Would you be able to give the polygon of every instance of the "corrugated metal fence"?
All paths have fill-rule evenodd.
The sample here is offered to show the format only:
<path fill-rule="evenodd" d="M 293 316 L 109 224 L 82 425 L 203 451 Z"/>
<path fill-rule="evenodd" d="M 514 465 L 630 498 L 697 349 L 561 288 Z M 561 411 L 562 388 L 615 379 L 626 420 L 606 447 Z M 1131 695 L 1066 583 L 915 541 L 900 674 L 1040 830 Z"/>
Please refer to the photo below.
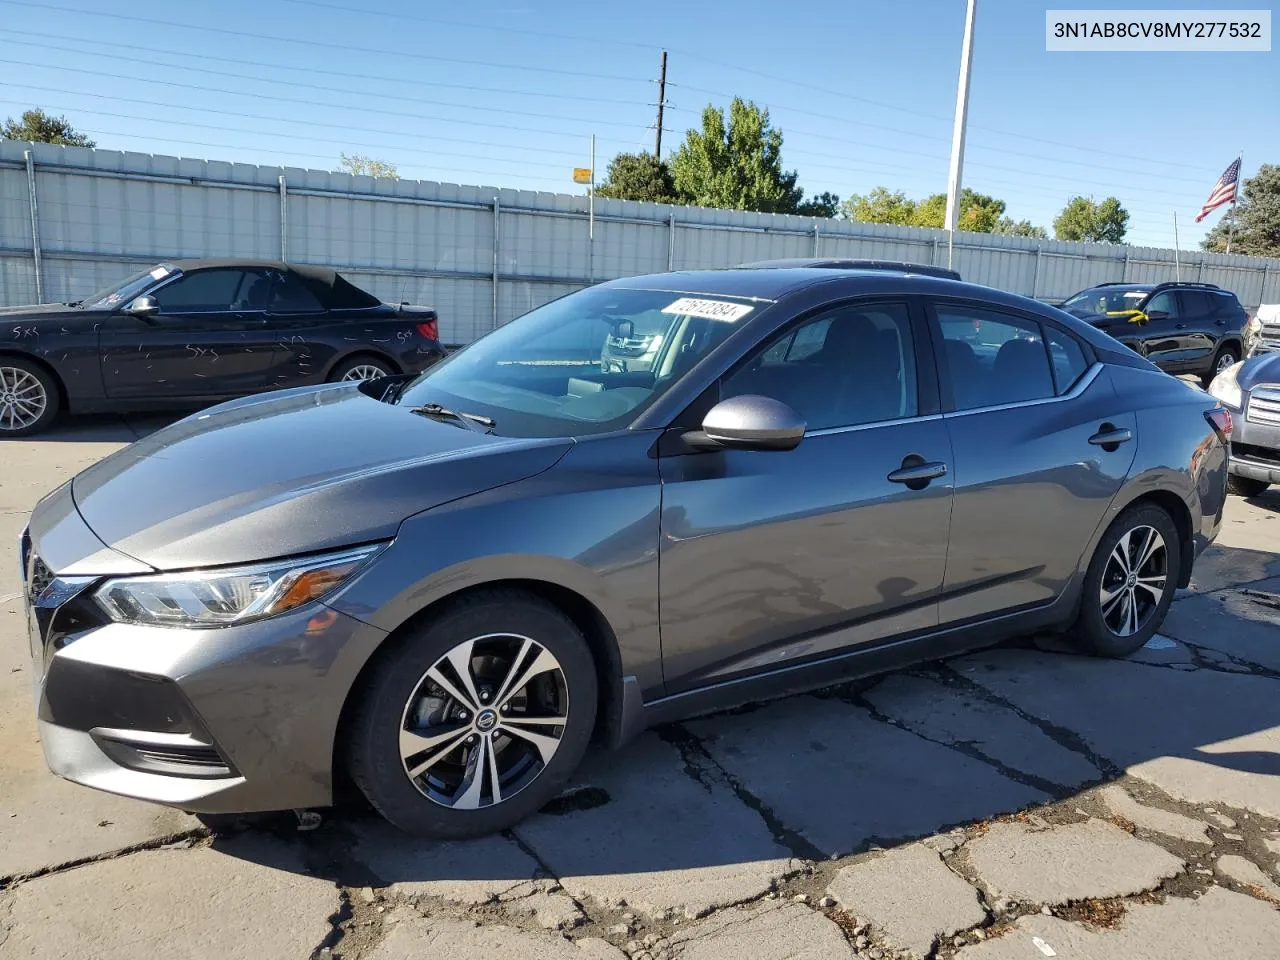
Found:
<path fill-rule="evenodd" d="M 581 196 L 415 181 L 377 180 L 338 173 L 0 141 L 0 305 L 78 299 L 144 265 L 180 257 L 233 257 L 279 259 L 333 266 L 384 299 L 429 304 L 440 312 L 442 339 L 461 344 L 550 299 L 599 280 L 671 269 L 719 267 L 756 259 L 815 255 L 887 259 L 944 264 L 948 253 L 945 231 L 597 199 L 593 236 L 588 238 L 588 200 Z M 1097 282 L 1183 279 L 1210 282 L 1232 289 L 1247 306 L 1280 301 L 1280 261 L 1184 251 L 1179 268 L 1172 250 L 1049 241 L 962 232 L 955 237 L 954 263 L 966 279 L 1042 299 L 1059 299 Z"/>

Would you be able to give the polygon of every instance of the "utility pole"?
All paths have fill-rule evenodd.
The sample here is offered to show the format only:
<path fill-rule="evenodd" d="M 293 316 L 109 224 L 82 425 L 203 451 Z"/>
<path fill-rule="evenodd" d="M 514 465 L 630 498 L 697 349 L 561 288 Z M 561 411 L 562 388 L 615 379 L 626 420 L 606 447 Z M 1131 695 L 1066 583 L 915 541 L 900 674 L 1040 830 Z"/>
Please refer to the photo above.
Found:
<path fill-rule="evenodd" d="M 657 105 L 657 118 L 655 152 L 655 158 L 660 160 L 664 118 L 666 76 L 667 64 L 667 52 L 663 50 L 661 56 L 659 87 L 659 93 Z"/>
<path fill-rule="evenodd" d="M 968 106 L 976 0 L 968 0 L 962 52 L 962 57 L 953 132 L 945 222 L 948 233 L 948 268 L 952 266 L 953 236 L 958 224 L 959 207 L 962 184 L 962 170 Z"/>

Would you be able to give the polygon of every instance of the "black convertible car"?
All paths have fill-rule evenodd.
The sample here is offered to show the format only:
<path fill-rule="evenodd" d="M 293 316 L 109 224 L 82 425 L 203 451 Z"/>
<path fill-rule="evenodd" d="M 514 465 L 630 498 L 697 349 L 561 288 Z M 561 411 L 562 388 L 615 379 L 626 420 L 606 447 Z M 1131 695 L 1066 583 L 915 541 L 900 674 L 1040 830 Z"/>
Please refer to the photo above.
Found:
<path fill-rule="evenodd" d="M 337 381 L 419 372 L 443 356 L 435 311 L 424 307 L 385 304 L 330 269 L 264 261 L 188 260 L 161 263 L 76 303 L 0 308 L 0 437 L 33 434 L 49 426 L 62 408 L 77 413 L 204 406 L 251 393 Z"/>

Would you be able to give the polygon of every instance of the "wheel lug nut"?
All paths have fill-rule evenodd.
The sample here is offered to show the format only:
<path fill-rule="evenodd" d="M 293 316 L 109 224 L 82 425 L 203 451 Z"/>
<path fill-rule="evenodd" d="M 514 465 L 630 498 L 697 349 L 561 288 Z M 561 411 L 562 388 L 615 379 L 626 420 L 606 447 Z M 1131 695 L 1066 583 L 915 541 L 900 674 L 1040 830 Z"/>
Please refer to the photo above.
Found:
<path fill-rule="evenodd" d="M 466 712 L 459 713 L 460 720 L 464 721 L 468 720 L 468 716 Z"/>

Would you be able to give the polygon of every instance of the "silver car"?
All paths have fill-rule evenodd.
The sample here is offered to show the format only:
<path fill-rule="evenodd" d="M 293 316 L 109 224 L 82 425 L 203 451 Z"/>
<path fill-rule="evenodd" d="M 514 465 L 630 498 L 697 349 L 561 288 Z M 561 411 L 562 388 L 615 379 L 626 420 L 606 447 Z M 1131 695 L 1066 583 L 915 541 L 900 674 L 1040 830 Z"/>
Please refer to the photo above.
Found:
<path fill-rule="evenodd" d="M 21 542 L 40 733 L 51 770 L 84 785 L 205 814 L 326 807 L 347 775 L 381 813 L 408 832 L 461 838 L 509 827 L 562 792 L 594 736 L 615 747 L 651 725 L 994 643 L 1013 634 L 1060 629 L 1093 654 L 1124 657 L 1148 641 L 1221 523 L 1231 415 L 1202 392 L 1164 374 L 1113 339 L 1051 306 L 913 269 L 771 266 L 629 278 L 581 290 L 517 318 L 420 375 L 288 390 L 217 405 L 122 449 L 45 497 Z M 662 340 L 642 370 L 606 365 L 606 343 L 641 329 Z"/>

